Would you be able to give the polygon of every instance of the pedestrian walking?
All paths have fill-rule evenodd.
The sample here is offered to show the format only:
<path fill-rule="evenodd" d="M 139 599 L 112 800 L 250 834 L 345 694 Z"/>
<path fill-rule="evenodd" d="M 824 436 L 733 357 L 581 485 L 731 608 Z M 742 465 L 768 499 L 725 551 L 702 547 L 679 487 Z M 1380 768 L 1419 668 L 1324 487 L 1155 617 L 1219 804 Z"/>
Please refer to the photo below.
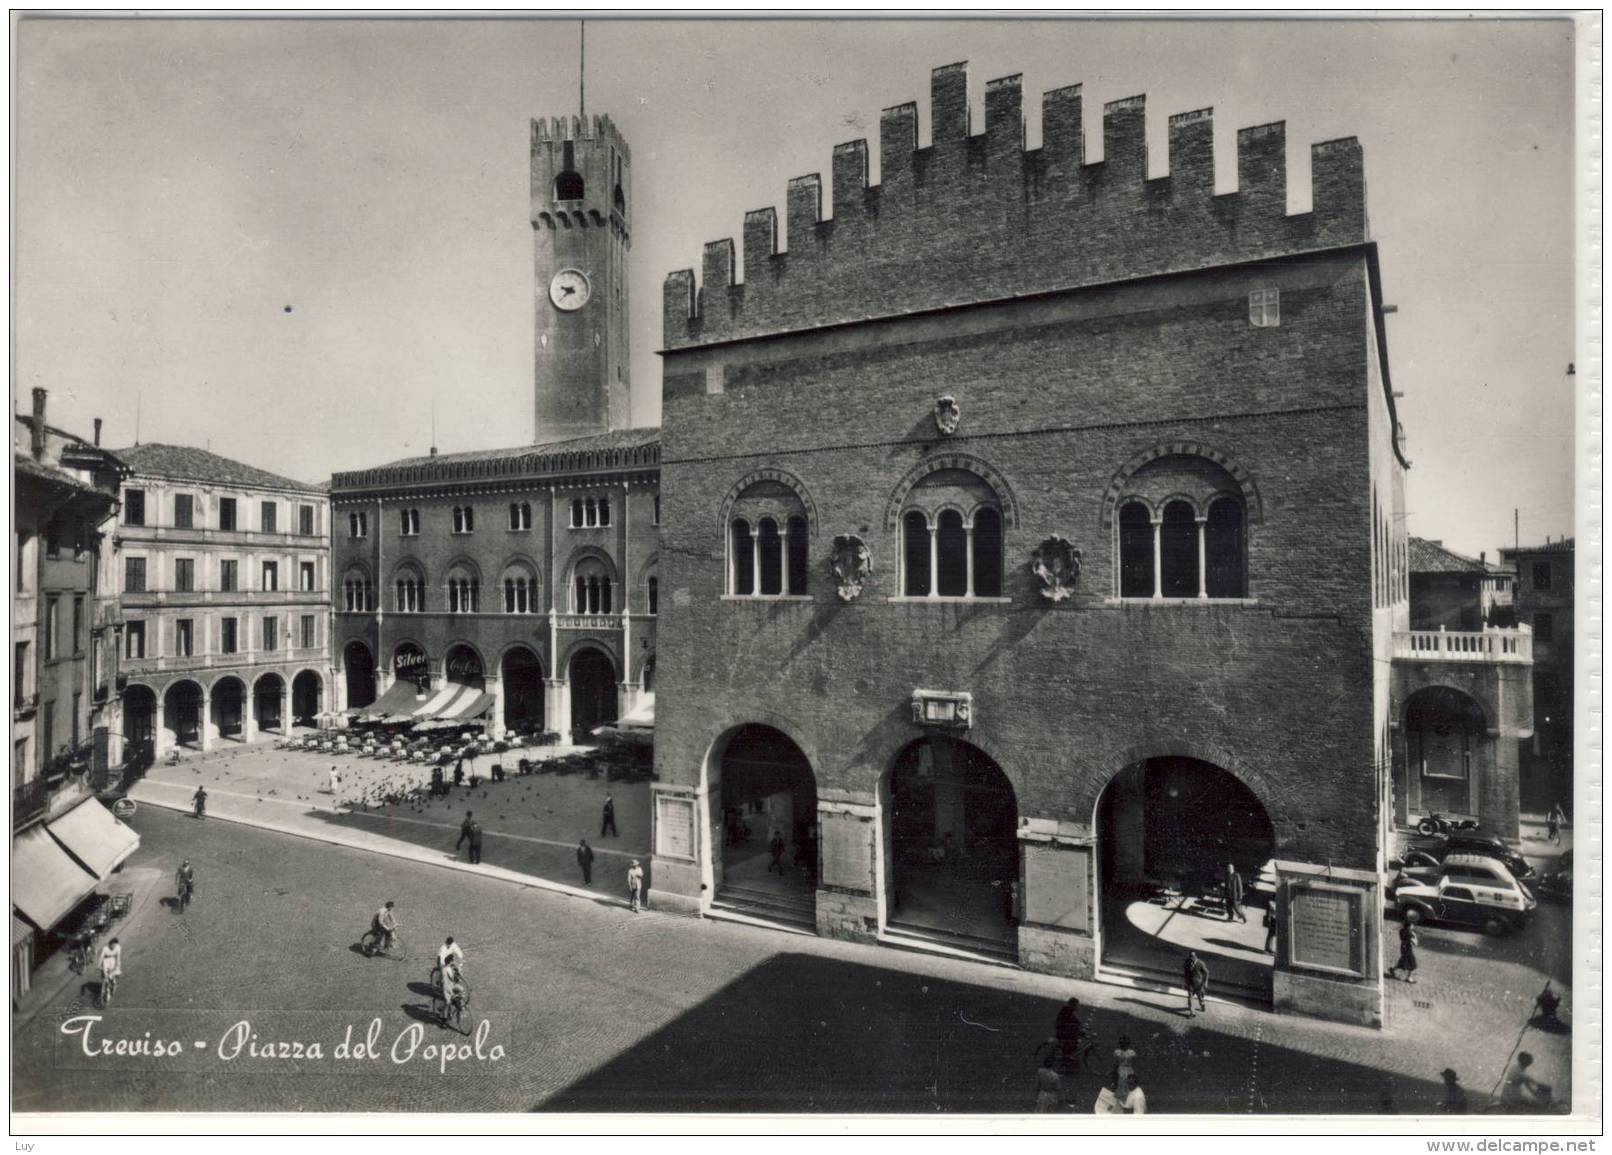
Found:
<path fill-rule="evenodd" d="M 1438 1112 L 1445 1114 L 1468 1114 L 1468 1102 L 1464 1089 L 1460 1086 L 1458 1072 L 1446 1067 L 1441 1073 L 1445 1089 L 1444 1097 L 1438 1107 Z"/>
<path fill-rule="evenodd" d="M 205 812 L 207 795 L 203 787 L 199 785 L 192 799 L 194 807 L 194 816 L 198 819 L 204 818 Z"/>
<path fill-rule="evenodd" d="M 1550 1103 L 1551 1087 L 1537 1080 L 1530 1071 L 1534 1058 L 1529 1052 L 1519 1052 L 1511 1068 L 1506 1075 L 1502 1089 L 1501 1105 L 1504 1112 L 1514 1114 L 1529 1114 L 1538 1113 Z"/>
<path fill-rule="evenodd" d="M 432 767 L 430 794 L 434 798 L 446 795 L 447 791 L 443 766 L 439 763 Z"/>
<path fill-rule="evenodd" d="M 469 861 L 473 864 L 479 864 L 481 860 L 483 832 L 481 826 L 473 818 L 473 812 L 467 811 L 461 827 L 461 832 L 455 846 L 456 852 L 460 845 L 468 842 L 469 848 Z"/>
<path fill-rule="evenodd" d="M 1114 1053 L 1115 1064 L 1114 1071 L 1117 1081 L 1117 1086 L 1122 1088 L 1126 1085 L 1125 1080 L 1134 1072 L 1134 1065 L 1137 1054 L 1128 1035 L 1121 1034 L 1117 1041 Z"/>
<path fill-rule="evenodd" d="M 456 763 L 453 775 L 453 783 L 454 787 L 459 787 L 463 784 L 465 775 L 463 767 L 464 763 L 463 757 L 461 755 Z"/>
<path fill-rule="evenodd" d="M 1120 1106 L 1123 1113 L 1133 1115 L 1142 1115 L 1147 1113 L 1147 1103 L 1145 1094 L 1140 1086 L 1138 1077 L 1133 1070 L 1116 1078 L 1116 1089 L 1120 1096 Z"/>
<path fill-rule="evenodd" d="M 1053 1036 L 1059 1046 L 1061 1070 L 1073 1071 L 1085 1033 L 1085 1025 L 1080 1017 L 1080 1005 L 1077 998 L 1070 997 L 1059 1011 L 1055 1019 Z"/>
<path fill-rule="evenodd" d="M 769 841 L 769 849 L 771 856 L 771 862 L 768 868 L 768 872 L 776 871 L 781 877 L 785 872 L 782 862 L 782 858 L 785 848 L 785 842 L 780 832 L 774 828 Z"/>
<path fill-rule="evenodd" d="M 1558 1010 L 1561 1000 L 1552 990 L 1551 982 L 1548 980 L 1543 990 L 1536 998 L 1534 1004 L 1534 1014 L 1529 1024 L 1539 1028 L 1549 1030 L 1562 1027 L 1564 1025 L 1558 1016 Z"/>
<path fill-rule="evenodd" d="M 337 767 L 333 765 L 329 771 L 329 790 L 332 795 L 337 795 L 340 779 Z"/>
<path fill-rule="evenodd" d="M 1265 910 L 1263 921 L 1266 934 L 1263 950 L 1268 953 L 1274 953 L 1274 948 L 1277 937 L 1278 921 L 1275 896 L 1272 896 Z"/>
<path fill-rule="evenodd" d="M 1397 971 L 1403 970 L 1406 976 L 1405 981 L 1412 984 L 1416 983 L 1415 972 L 1418 966 L 1414 948 L 1419 944 L 1419 939 L 1413 925 L 1408 922 L 1403 922 L 1399 931 L 1400 953 L 1397 963 L 1386 973 L 1388 978 L 1398 978 Z"/>
<path fill-rule="evenodd" d="M 577 861 L 582 873 L 585 886 L 591 886 L 591 876 L 595 853 L 583 838 L 579 843 L 576 853 Z"/>
<path fill-rule="evenodd" d="M 1195 996 L 1200 1010 L 1206 1011 L 1205 997 L 1209 978 L 1209 972 L 1207 966 L 1195 951 L 1189 951 L 1183 963 L 1183 976 L 1186 993 L 1187 1013 L 1188 1017 L 1194 1017 L 1192 1006 Z"/>
<path fill-rule="evenodd" d="M 610 836 L 615 837 L 619 836 L 616 824 L 613 796 L 607 793 L 603 804 L 600 837 Z"/>
<path fill-rule="evenodd" d="M 1246 924 L 1247 920 L 1243 905 L 1244 899 L 1244 883 L 1234 864 L 1228 863 L 1226 867 L 1225 888 L 1227 907 L 1227 921 L 1237 920 Z"/>
<path fill-rule="evenodd" d="M 1036 1076 L 1036 1086 L 1035 1113 L 1056 1113 L 1066 1098 L 1064 1091 L 1063 1079 L 1055 1068 L 1055 1057 L 1049 1054 L 1043 1058 Z"/>
<path fill-rule="evenodd" d="M 1551 808 L 1547 815 L 1547 832 L 1549 840 L 1556 845 L 1560 845 L 1561 839 L 1561 826 L 1566 823 L 1566 815 L 1561 803 L 1557 802 Z"/>
<path fill-rule="evenodd" d="M 644 872 L 638 860 L 633 858 L 627 874 L 627 885 L 632 909 L 634 913 L 641 911 Z"/>

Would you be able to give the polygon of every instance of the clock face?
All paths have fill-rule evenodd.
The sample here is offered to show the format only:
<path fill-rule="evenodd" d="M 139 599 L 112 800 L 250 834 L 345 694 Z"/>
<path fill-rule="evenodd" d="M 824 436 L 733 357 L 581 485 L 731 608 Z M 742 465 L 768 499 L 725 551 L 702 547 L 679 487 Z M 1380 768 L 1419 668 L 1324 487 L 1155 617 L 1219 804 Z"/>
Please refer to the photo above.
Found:
<path fill-rule="evenodd" d="M 564 311 L 574 311 L 584 306 L 590 298 L 591 286 L 585 274 L 575 269 L 562 269 L 553 276 L 550 287 L 550 298 L 555 307 Z"/>

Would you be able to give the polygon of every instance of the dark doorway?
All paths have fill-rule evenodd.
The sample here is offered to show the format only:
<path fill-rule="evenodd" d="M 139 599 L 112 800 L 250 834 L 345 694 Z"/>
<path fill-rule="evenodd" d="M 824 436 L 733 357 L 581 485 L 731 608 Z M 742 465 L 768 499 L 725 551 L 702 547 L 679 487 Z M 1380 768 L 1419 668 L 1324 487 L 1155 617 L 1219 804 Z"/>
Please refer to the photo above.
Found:
<path fill-rule="evenodd" d="M 304 670 L 295 677 L 292 684 L 292 717 L 297 725 L 313 725 L 322 709 L 322 681 L 316 673 Z"/>
<path fill-rule="evenodd" d="M 589 647 L 578 651 L 571 659 L 569 671 L 573 737 L 579 741 L 589 741 L 595 728 L 616 721 L 618 709 L 618 690 L 614 666 L 609 656 L 602 651 Z"/>
<path fill-rule="evenodd" d="M 374 658 L 366 646 L 358 642 L 350 642 L 343 652 L 343 660 L 346 694 L 346 704 L 349 709 L 358 709 L 372 704 L 376 698 L 376 683 Z"/>
<path fill-rule="evenodd" d="M 949 737 L 933 737 L 911 743 L 897 756 L 889 776 L 887 805 L 892 869 L 886 925 L 893 932 L 918 934 L 995 955 L 1017 958 L 1014 901 L 1018 876 L 1017 810 L 1014 788 L 995 761 L 977 747 Z"/>
<path fill-rule="evenodd" d="M 148 686 L 131 685 L 125 691 L 123 701 L 123 735 L 127 757 L 135 746 L 152 743 L 154 738 L 156 707 L 156 696 Z"/>
<path fill-rule="evenodd" d="M 1272 956 L 1264 951 L 1263 915 L 1271 893 L 1274 835 L 1267 813 L 1259 800 L 1237 777 L 1212 763 L 1185 757 L 1160 757 L 1136 763 L 1117 774 L 1104 791 L 1096 808 L 1099 849 L 1099 923 L 1103 964 L 1113 970 L 1179 982 L 1182 957 L 1192 948 L 1204 956 L 1218 986 L 1262 1001 L 1269 998 Z M 1243 884 L 1243 921 L 1227 906 L 1227 865 L 1234 866 Z"/>
<path fill-rule="evenodd" d="M 281 731 L 283 723 L 283 707 L 284 681 L 279 675 L 265 674 L 256 681 L 253 691 L 253 706 L 256 725 L 260 730 Z"/>
<path fill-rule="evenodd" d="M 714 856 L 717 887 L 716 904 L 816 931 L 815 899 L 818 861 L 817 796 L 814 773 L 805 755 L 789 737 L 772 727 L 752 724 L 740 727 L 729 736 L 714 767 L 719 778 L 712 796 L 720 798 L 720 811 L 714 815 L 712 836 L 722 850 Z"/>
<path fill-rule="evenodd" d="M 509 730 L 519 732 L 542 732 L 545 723 L 543 670 L 541 661 L 533 651 L 525 647 L 515 647 L 504 655 L 501 666 L 504 701 L 504 724 Z"/>
<path fill-rule="evenodd" d="M 199 745 L 203 695 L 200 685 L 191 681 L 181 681 L 170 687 L 165 696 L 165 710 L 164 727 L 175 733 L 175 742 L 180 745 Z"/>
<path fill-rule="evenodd" d="M 1417 816 L 1432 813 L 1465 815 L 1474 813 L 1473 760 L 1486 736 L 1486 724 L 1481 706 L 1466 694 L 1446 687 L 1430 687 L 1411 695 L 1405 710 L 1406 748 L 1413 780 L 1410 807 Z"/>
<path fill-rule="evenodd" d="M 246 686 L 238 678 L 226 677 L 215 683 L 211 692 L 211 708 L 215 727 L 219 736 L 244 740 L 244 728 L 246 701 Z"/>

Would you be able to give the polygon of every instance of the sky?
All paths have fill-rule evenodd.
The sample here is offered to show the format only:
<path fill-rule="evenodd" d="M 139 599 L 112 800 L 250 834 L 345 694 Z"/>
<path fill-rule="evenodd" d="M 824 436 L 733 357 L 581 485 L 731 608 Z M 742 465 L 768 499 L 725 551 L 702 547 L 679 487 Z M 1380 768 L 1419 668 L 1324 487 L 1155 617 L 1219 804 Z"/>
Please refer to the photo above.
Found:
<path fill-rule="evenodd" d="M 578 24 L 573 20 L 21 20 L 13 45 L 13 402 L 25 407 L 32 386 L 50 389 L 50 422 L 86 436 L 99 415 L 111 447 L 153 441 L 195 445 L 306 481 L 423 452 L 433 441 L 445 453 L 531 441 L 534 276 L 528 181 L 529 119 L 578 111 Z M 1573 26 L 1562 20 L 635 21 L 588 21 L 586 110 L 611 114 L 632 147 L 634 211 L 630 280 L 634 425 L 660 421 L 661 284 L 670 270 L 699 267 L 704 242 L 741 235 L 745 211 L 783 203 L 788 178 L 828 170 L 834 144 L 866 136 L 876 180 L 880 109 L 915 99 L 926 144 L 930 69 L 967 59 L 975 131 L 982 130 L 985 81 L 1022 72 L 1029 146 L 1040 145 L 1040 92 L 1083 84 L 1087 159 L 1101 159 L 1101 104 L 1145 92 L 1151 176 L 1167 172 L 1166 117 L 1214 106 L 1218 192 L 1235 191 L 1235 130 L 1275 120 L 1287 121 L 1290 212 L 1309 209 L 1309 144 L 1351 134 L 1363 143 L 1372 234 L 1380 246 L 1391 370 L 1408 441 L 1410 531 L 1471 555 L 1512 543 L 1515 508 L 1525 543 L 1574 532 L 1574 459 Z"/>

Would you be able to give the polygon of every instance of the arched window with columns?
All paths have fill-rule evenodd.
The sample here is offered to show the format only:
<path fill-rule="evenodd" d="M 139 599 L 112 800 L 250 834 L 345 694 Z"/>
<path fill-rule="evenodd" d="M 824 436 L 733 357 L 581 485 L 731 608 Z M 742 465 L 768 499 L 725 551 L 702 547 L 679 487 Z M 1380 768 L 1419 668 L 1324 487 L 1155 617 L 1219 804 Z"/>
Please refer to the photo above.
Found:
<path fill-rule="evenodd" d="M 368 572 L 357 566 L 348 569 L 344 575 L 342 583 L 343 595 L 343 607 L 346 612 L 373 612 L 376 608 L 374 587 Z"/>
<path fill-rule="evenodd" d="M 461 562 L 453 565 L 449 570 L 446 581 L 446 604 L 449 613 L 458 614 L 480 613 L 479 576 L 468 564 Z"/>
<path fill-rule="evenodd" d="M 996 598 L 1002 595 L 1003 538 L 1000 499 L 989 483 L 978 474 L 962 469 L 940 469 L 921 478 L 906 495 L 901 520 L 901 597 Z"/>
<path fill-rule="evenodd" d="M 539 612 L 538 584 L 535 571 L 527 563 L 516 561 L 506 566 L 501 578 L 501 608 L 505 614 L 530 614 Z"/>
<path fill-rule="evenodd" d="M 608 566 L 599 558 L 590 556 L 578 561 L 573 570 L 572 587 L 572 612 L 576 614 L 598 615 L 612 613 L 614 609 L 614 586 L 612 574 Z"/>
<path fill-rule="evenodd" d="M 1218 462 L 1192 454 L 1171 454 L 1150 460 L 1125 480 L 1117 504 L 1115 524 L 1118 593 L 1121 598 L 1224 600 L 1248 597 L 1247 546 L 1247 510 L 1238 481 Z"/>
<path fill-rule="evenodd" d="M 417 613 L 424 612 L 426 608 L 425 585 L 424 578 L 416 566 L 410 564 L 399 567 L 394 578 L 395 597 L 394 608 L 397 613 Z"/>
<path fill-rule="evenodd" d="M 728 592 L 733 597 L 802 597 L 809 593 L 810 525 L 805 504 L 795 490 L 779 480 L 767 479 L 749 484 L 732 500 L 727 530 Z"/>

